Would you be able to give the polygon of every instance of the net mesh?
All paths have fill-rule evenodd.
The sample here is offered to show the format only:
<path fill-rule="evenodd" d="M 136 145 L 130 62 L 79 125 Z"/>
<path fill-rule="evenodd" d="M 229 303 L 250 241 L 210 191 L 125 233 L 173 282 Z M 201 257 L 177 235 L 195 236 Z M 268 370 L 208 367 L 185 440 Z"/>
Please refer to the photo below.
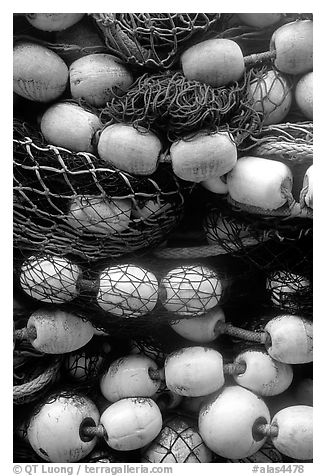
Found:
<path fill-rule="evenodd" d="M 167 68 L 171 67 L 176 61 L 179 53 L 180 45 L 188 43 L 190 39 L 199 33 L 203 33 L 210 29 L 219 22 L 222 14 L 188 13 L 95 13 L 91 15 L 100 31 L 109 50 L 121 57 L 126 62 L 140 66 Z"/>
<path fill-rule="evenodd" d="M 279 309 L 290 313 L 303 315 L 303 314 L 312 318 L 313 303 L 312 300 L 312 282 L 306 277 L 300 274 L 295 273 L 280 269 L 269 274 L 266 281 L 266 288 L 270 299 L 274 306 Z"/>
<path fill-rule="evenodd" d="M 262 448 L 251 456 L 243 459 L 237 460 L 232 459 L 225 462 L 232 463 L 278 463 L 283 462 L 287 460 L 274 446 L 270 441 L 267 441 Z"/>
<path fill-rule="evenodd" d="M 160 243 L 177 224 L 182 216 L 184 199 L 182 186 L 166 164 L 162 164 L 154 174 L 145 178 L 139 178 L 109 167 L 92 154 L 71 152 L 65 149 L 46 144 L 38 130 L 20 120 L 15 120 L 14 125 L 14 246 L 21 249 L 63 255 L 72 254 L 88 260 L 94 260 L 110 256 L 115 257 Z M 156 205 L 154 209 L 151 204 L 153 200 Z"/>
<path fill-rule="evenodd" d="M 305 275 L 312 275 L 312 242 L 313 234 L 312 223 L 310 219 L 285 220 L 281 218 L 259 217 L 229 208 L 225 202 L 221 201 L 220 207 L 212 207 L 207 214 L 204 221 L 204 226 L 209 244 L 217 243 L 227 252 L 235 255 L 239 258 L 251 263 L 256 267 L 267 272 L 271 272 L 283 268 L 289 272 L 301 272 Z M 248 236 L 250 240 L 250 246 L 247 245 Z"/>
<path fill-rule="evenodd" d="M 93 384 L 94 386 L 98 384 L 99 379 L 111 361 L 117 350 L 110 343 L 110 338 L 106 336 L 94 336 L 90 342 L 81 348 L 64 356 L 63 365 L 63 372 L 68 381 L 77 383 L 76 385 L 85 383 L 89 386 Z"/>
<path fill-rule="evenodd" d="M 182 417 L 170 417 L 164 422 L 164 426 L 160 433 L 143 454 L 142 457 L 142 462 L 151 463 L 200 463 L 211 462 L 212 458 L 212 453 L 205 445 L 196 427 L 195 422 L 188 418 Z"/>

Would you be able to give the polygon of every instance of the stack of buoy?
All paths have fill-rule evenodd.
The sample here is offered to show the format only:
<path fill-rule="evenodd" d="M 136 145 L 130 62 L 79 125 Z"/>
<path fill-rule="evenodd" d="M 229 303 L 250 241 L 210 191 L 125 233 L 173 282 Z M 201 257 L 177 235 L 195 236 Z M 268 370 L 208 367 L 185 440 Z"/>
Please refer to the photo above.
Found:
<path fill-rule="evenodd" d="M 260 13 L 218 14 L 142 14 L 30 13 L 15 15 L 13 59 L 14 115 L 39 133 L 38 152 L 44 150 L 41 169 L 33 158 L 33 138 L 24 137 L 26 160 L 21 163 L 28 171 L 24 184 L 15 176 L 20 193 L 14 200 L 26 211 L 26 236 L 15 250 L 19 265 L 15 267 L 14 310 L 14 406 L 16 461 L 28 462 L 17 449 L 20 444 L 34 460 L 52 463 L 99 462 L 165 463 L 298 462 L 313 461 L 313 406 L 312 391 L 313 331 L 310 275 L 278 265 L 265 270 L 264 280 L 250 267 L 241 272 L 264 290 L 264 304 L 250 305 L 256 299 L 250 292 L 245 297 L 249 309 L 238 309 L 235 320 L 231 312 L 234 291 L 244 297 L 247 289 L 232 288 L 233 263 L 227 280 L 228 252 L 220 268 L 216 254 L 210 259 L 176 257 L 161 265 L 147 237 L 143 247 L 133 253 L 132 240 L 142 235 L 142 224 L 152 223 L 159 227 L 158 217 L 171 212 L 170 190 L 162 191 L 157 178 L 163 169 L 173 176 L 185 210 L 189 214 L 194 194 L 203 197 L 200 235 L 206 245 L 216 246 L 223 239 L 230 243 L 230 255 L 238 244 L 267 245 L 270 236 L 252 222 L 242 222 L 238 216 L 249 214 L 268 223 L 268 219 L 311 220 L 313 211 L 313 168 L 311 157 L 301 161 L 301 171 L 298 175 L 293 153 L 288 161 L 277 147 L 269 157 L 259 153 L 259 144 L 272 137 L 279 126 L 284 140 L 294 141 L 282 126 L 289 123 L 313 124 L 313 23 L 311 14 Z M 172 85 L 176 74 L 184 80 L 184 91 L 195 91 L 197 87 L 226 103 L 218 123 L 206 128 L 210 102 L 189 102 L 188 107 L 199 109 L 202 117 L 172 138 L 167 94 L 183 94 Z M 127 243 L 119 258 L 109 252 L 105 262 L 82 258 L 70 245 L 73 232 L 83 236 L 85 247 L 101 247 L 101 238 L 116 237 Z M 30 213 L 35 214 L 41 228 L 51 220 L 60 224 L 60 240 L 70 251 L 38 248 Z M 123 181 L 131 193 L 111 195 L 104 180 L 109 169 L 111 180 Z M 154 103 L 149 79 L 158 73 L 171 80 L 164 98 L 157 77 Z M 241 325 L 253 309 L 258 310 L 255 318 L 264 323 L 258 331 Z M 160 243 L 160 251 L 187 228 L 183 221 Z M 170 348 L 151 348 L 149 341 L 155 339 L 169 340 Z M 128 122 L 127 108 L 137 107 L 137 120 Z M 54 169 L 46 154 L 53 152 L 62 169 Z M 72 193 L 71 177 L 81 182 L 78 193 Z M 93 180 L 90 187 L 82 187 L 85 173 Z M 229 208 L 229 217 L 224 217 L 218 203 Z M 123 336 L 115 331 L 121 326 L 129 331 Z M 68 205 L 64 211 L 59 202 L 63 197 Z M 46 199 L 52 211 L 40 205 Z M 206 212 L 212 204 L 216 204 L 214 213 Z M 186 105 L 180 117 L 187 118 Z"/>

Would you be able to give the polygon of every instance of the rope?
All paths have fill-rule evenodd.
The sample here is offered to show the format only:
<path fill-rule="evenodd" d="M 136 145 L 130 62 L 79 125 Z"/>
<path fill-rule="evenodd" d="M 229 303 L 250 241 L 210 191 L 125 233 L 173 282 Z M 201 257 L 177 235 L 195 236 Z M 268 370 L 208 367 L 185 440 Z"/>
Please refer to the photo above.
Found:
<path fill-rule="evenodd" d="M 148 369 L 148 373 L 151 379 L 153 380 L 157 380 L 164 381 L 165 379 L 165 375 L 164 368 L 160 369 L 156 369 L 150 368 Z"/>
<path fill-rule="evenodd" d="M 278 435 L 278 428 L 276 425 L 266 424 L 260 424 L 255 427 L 255 431 L 267 437 L 277 437 Z"/>
<path fill-rule="evenodd" d="M 232 363 L 224 364 L 223 366 L 223 370 L 224 374 L 231 375 L 240 375 L 245 373 L 247 367 L 245 363 L 243 362 L 234 362 Z"/>
<path fill-rule="evenodd" d="M 276 57 L 276 51 L 266 51 L 268 52 L 256 53 L 252 54 L 244 57 L 244 61 L 246 69 L 250 69 L 254 66 L 258 66 L 258 65 L 273 61 Z"/>
<path fill-rule="evenodd" d="M 253 342 L 256 342 L 260 344 L 265 344 L 268 338 L 268 334 L 265 332 L 257 332 L 232 326 L 232 324 L 219 321 L 215 326 L 215 330 L 219 332 L 219 334 L 225 334 L 234 337 Z"/>
<path fill-rule="evenodd" d="M 230 250 L 238 251 L 238 246 L 231 242 L 226 242 L 225 246 L 217 245 L 206 245 L 190 247 L 178 248 L 166 248 L 161 250 L 157 250 L 152 253 L 157 257 L 164 259 L 175 259 L 202 258 L 221 255 L 230 253 Z M 247 247 L 257 245 L 257 240 L 251 237 L 247 237 L 242 239 L 242 246 Z"/>
<path fill-rule="evenodd" d="M 240 203 L 234 200 L 228 194 L 227 198 L 228 202 L 238 211 L 247 212 L 251 214 L 255 214 L 262 217 L 278 217 L 285 220 L 289 219 L 298 218 L 306 219 L 307 218 L 313 218 L 313 211 L 306 208 L 301 208 L 300 204 L 293 200 L 291 204 L 287 203 L 277 209 L 273 210 L 269 210 L 254 206 Z"/>
<path fill-rule="evenodd" d="M 14 331 L 14 338 L 19 341 L 32 341 L 36 339 L 37 337 L 37 331 L 35 327 L 33 326 L 29 326 L 31 327 L 19 329 Z"/>
<path fill-rule="evenodd" d="M 57 357 L 51 365 L 42 373 L 38 376 L 32 380 L 21 385 L 14 386 L 13 391 L 13 396 L 14 404 L 23 404 L 27 403 L 35 398 L 40 391 L 54 380 L 56 376 L 61 365 L 61 358 Z"/>
<path fill-rule="evenodd" d="M 98 437 L 103 438 L 107 437 L 107 433 L 103 425 L 101 424 L 97 426 L 95 426 L 83 427 L 82 432 L 84 437 Z"/>
<path fill-rule="evenodd" d="M 307 144 L 302 143 L 300 144 L 284 142 L 266 142 L 255 147 L 250 153 L 256 156 L 272 156 L 271 158 L 272 160 L 275 155 L 274 160 L 287 160 L 295 165 L 305 163 L 309 164 L 312 163 L 313 157 L 313 148 L 312 144 L 306 143 Z"/>
<path fill-rule="evenodd" d="M 109 44 L 106 46 L 111 46 L 115 45 L 118 50 L 120 50 L 120 54 L 128 55 L 132 58 L 141 63 L 145 60 L 145 62 L 151 58 L 151 52 L 144 48 L 140 45 L 135 43 L 132 38 L 122 31 L 120 27 L 116 22 L 116 14 L 110 13 L 101 13 L 99 14 L 91 14 L 96 21 L 98 26 L 104 35 L 107 44 L 109 39 Z"/>

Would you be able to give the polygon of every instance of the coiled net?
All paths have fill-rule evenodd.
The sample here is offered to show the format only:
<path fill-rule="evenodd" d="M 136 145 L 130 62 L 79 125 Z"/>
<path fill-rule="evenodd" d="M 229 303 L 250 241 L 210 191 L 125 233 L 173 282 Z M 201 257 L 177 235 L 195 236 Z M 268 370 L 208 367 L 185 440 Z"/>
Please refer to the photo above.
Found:
<path fill-rule="evenodd" d="M 232 83 L 228 86 L 215 88 L 200 82 L 186 79 L 181 72 L 168 71 L 161 73 L 150 74 L 146 73 L 139 78 L 135 82 L 123 96 L 115 95 L 102 111 L 100 116 L 103 123 L 116 122 L 132 123 L 136 127 L 146 127 L 166 136 L 170 142 L 203 129 L 208 131 L 227 130 L 233 134 L 240 144 L 247 135 L 253 133 L 259 128 L 261 121 L 259 114 L 252 107 L 252 102 L 248 94 L 248 88 L 251 80 L 257 76 L 257 72 L 250 70 L 241 81 Z"/>
<path fill-rule="evenodd" d="M 139 178 L 109 167 L 94 155 L 86 153 L 74 153 L 68 150 L 47 144 L 38 130 L 21 120 L 15 120 L 14 125 L 14 246 L 22 250 L 42 252 L 63 256 L 69 254 L 88 260 L 119 256 L 156 245 L 164 240 L 166 236 L 179 222 L 183 214 L 184 192 L 182 185 L 172 173 L 168 165 L 162 163 L 156 172 L 149 177 Z"/>

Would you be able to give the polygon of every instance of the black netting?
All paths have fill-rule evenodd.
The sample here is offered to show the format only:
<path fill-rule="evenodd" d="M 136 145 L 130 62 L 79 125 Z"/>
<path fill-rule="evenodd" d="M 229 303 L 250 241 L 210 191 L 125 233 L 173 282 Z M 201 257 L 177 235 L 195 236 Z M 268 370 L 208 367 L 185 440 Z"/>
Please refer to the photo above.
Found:
<path fill-rule="evenodd" d="M 291 313 L 312 316 L 313 307 L 311 273 L 306 278 L 304 275 L 280 269 L 272 272 L 267 277 L 266 284 L 266 288 L 270 298 L 271 303 L 278 309 Z"/>
<path fill-rule="evenodd" d="M 199 433 L 195 422 L 189 418 L 170 416 L 164 421 L 162 430 L 152 443 L 143 451 L 142 462 L 151 463 L 207 463 L 211 462 L 213 457 L 212 453 L 205 445 L 202 438 Z"/>
<path fill-rule="evenodd" d="M 223 250 L 251 263 L 258 268 L 267 272 L 283 269 L 289 272 L 296 272 L 301 273 L 309 279 L 312 275 L 312 246 L 313 232 L 311 219 L 303 219 L 299 218 L 290 220 L 279 218 L 260 217 L 234 209 L 230 209 L 225 202 L 221 201 L 220 206 L 211 208 L 204 219 L 204 226 L 208 241 L 211 245 L 218 244 Z"/>
<path fill-rule="evenodd" d="M 184 199 L 182 187 L 167 165 L 162 164 L 157 171 L 149 177 L 139 178 L 108 167 L 92 154 L 82 153 L 73 153 L 64 149 L 45 144 L 39 132 L 21 121 L 16 120 L 14 126 L 14 245 L 21 249 L 63 255 L 71 254 L 90 260 L 106 257 L 114 257 L 144 248 L 157 245 L 178 223 L 182 215 Z"/>
<path fill-rule="evenodd" d="M 288 460 L 276 449 L 270 441 L 267 441 L 259 451 L 255 453 L 251 456 L 243 459 L 237 460 L 228 460 L 225 462 L 232 463 L 267 463 L 265 464 L 272 463 L 280 463 Z"/>

